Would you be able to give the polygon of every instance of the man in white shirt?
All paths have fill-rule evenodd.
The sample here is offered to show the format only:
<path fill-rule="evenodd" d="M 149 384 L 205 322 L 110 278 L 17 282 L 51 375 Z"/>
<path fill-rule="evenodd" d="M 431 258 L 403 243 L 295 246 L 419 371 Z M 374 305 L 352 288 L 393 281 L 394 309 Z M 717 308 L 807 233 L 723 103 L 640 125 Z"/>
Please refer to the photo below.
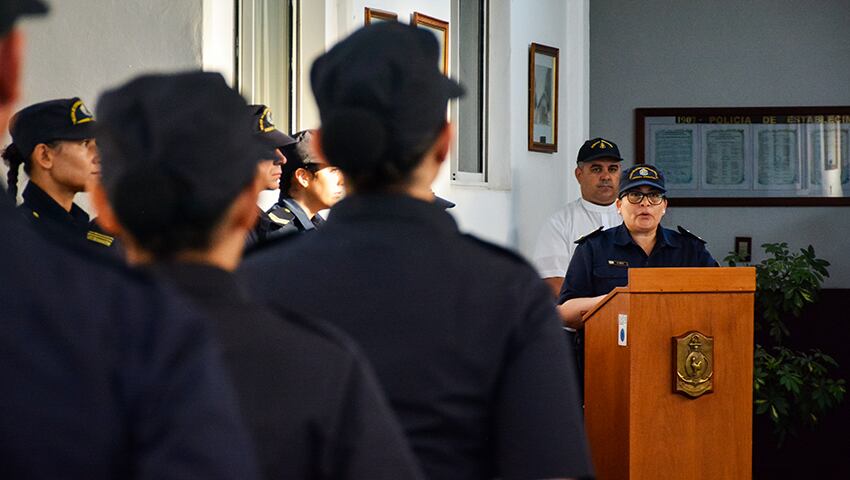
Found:
<path fill-rule="evenodd" d="M 578 152 L 575 174 L 581 190 L 581 197 L 571 202 L 550 217 L 539 235 L 533 257 L 533 262 L 539 274 L 551 288 L 554 297 L 558 298 L 564 277 L 576 246 L 575 241 L 601 227 L 606 229 L 619 225 L 622 221 L 614 204 L 618 192 L 621 156 L 616 144 L 608 140 L 598 137 L 586 141 Z"/>

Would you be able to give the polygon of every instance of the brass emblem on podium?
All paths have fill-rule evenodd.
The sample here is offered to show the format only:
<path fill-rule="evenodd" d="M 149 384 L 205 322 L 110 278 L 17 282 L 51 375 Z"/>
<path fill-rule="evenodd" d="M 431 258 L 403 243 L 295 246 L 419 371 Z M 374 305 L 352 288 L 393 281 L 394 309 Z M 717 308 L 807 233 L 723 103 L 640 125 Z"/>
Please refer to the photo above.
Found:
<path fill-rule="evenodd" d="M 698 397 L 713 390 L 714 357 L 713 353 L 713 337 L 708 337 L 694 330 L 678 337 L 673 337 L 675 377 L 674 384 L 674 392 L 694 398 Z"/>

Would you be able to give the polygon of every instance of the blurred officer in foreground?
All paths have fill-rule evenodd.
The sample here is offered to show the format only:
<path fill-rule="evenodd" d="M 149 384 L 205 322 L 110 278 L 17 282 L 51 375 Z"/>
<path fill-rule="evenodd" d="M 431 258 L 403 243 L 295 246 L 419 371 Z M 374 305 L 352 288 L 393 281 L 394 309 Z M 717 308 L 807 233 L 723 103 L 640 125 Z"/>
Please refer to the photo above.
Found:
<path fill-rule="evenodd" d="M 93 222 L 85 211 L 73 202 L 75 195 L 86 190 L 87 185 L 100 174 L 100 163 L 94 135 L 96 123 L 92 114 L 78 97 L 66 99 L 58 99 L 33 104 L 16 113 L 11 122 L 10 132 L 13 142 L 3 151 L 2 156 L 9 166 L 7 181 L 9 197 L 16 199 L 19 170 L 22 165 L 30 179 L 22 195 L 23 201 L 21 208 L 26 218 L 41 232 L 48 236 L 69 236 L 87 240 L 101 246 L 112 247 L 115 242 L 114 237 L 105 233 Z"/>
<path fill-rule="evenodd" d="M 284 233 L 309 231 L 317 228 L 321 228 L 325 221 L 318 211 L 331 208 L 344 196 L 344 178 L 337 167 L 331 165 L 313 153 L 313 132 L 308 130 L 294 134 L 296 142 L 283 148 L 283 152 L 287 159 L 281 179 L 279 202 L 268 211 L 269 217 L 280 226 Z"/>
<path fill-rule="evenodd" d="M 271 111 L 266 105 L 249 105 L 249 111 L 252 117 L 251 125 L 256 136 L 268 145 L 274 158 L 261 161 L 258 165 L 258 173 L 260 177 L 261 185 L 264 190 L 276 190 L 280 188 L 280 181 L 282 173 L 282 166 L 288 161 L 280 149 L 296 142 L 293 138 L 276 129 L 273 123 Z M 277 232 L 283 225 L 273 221 L 265 211 L 257 207 L 258 221 L 246 238 L 245 249 L 247 250 L 284 232 Z"/>
<path fill-rule="evenodd" d="M 570 347 L 566 344 L 547 287 L 524 260 L 512 252 L 461 233 L 450 215 L 436 205 L 430 188 L 449 152 L 452 134 L 445 115 L 448 100 L 460 96 L 463 88 L 438 71 L 438 43 L 428 31 L 393 22 L 366 26 L 338 44 L 312 65 L 311 80 L 323 124 L 315 137 L 318 155 L 344 172 L 349 195 L 335 206 L 326 226 L 316 234 L 278 246 L 270 246 L 247 261 L 243 272 L 257 294 L 279 311 L 295 310 L 329 319 L 352 335 L 368 355 L 429 479 L 515 479 L 584 477 L 592 475 Z"/>
<path fill-rule="evenodd" d="M 253 303 L 231 273 L 238 266 L 246 234 L 256 220 L 256 199 L 265 182 L 257 172 L 257 162 L 270 157 L 272 148 L 249 129 L 250 116 L 242 97 L 227 86 L 220 74 L 195 72 L 182 74 L 143 76 L 102 96 L 97 106 L 103 129 L 99 136 L 103 158 L 103 187 L 95 186 L 92 197 L 107 226 L 123 234 L 130 263 L 147 265 L 172 283 L 210 317 L 238 393 L 243 413 L 252 431 L 266 479 L 420 479 L 419 469 L 369 367 L 351 341 L 327 327 L 281 309 L 279 317 Z"/>
<path fill-rule="evenodd" d="M 86 263 L 74 244 L 51 241 L 31 232 L 6 197 L 0 197 L 0 251 L 4 252 L 0 270 L 0 383 L 5 387 L 0 399 L 0 470 L 4 479 L 250 479 L 257 478 L 249 437 L 242 426 L 233 393 L 211 339 L 197 313 L 143 275 L 129 271 L 105 257 Z M 46 13 L 46 6 L 35 0 L 4 0 L 0 7 L 0 130 L 5 129 L 16 100 L 22 57 L 22 34 L 14 29 L 14 20 L 21 15 Z"/>

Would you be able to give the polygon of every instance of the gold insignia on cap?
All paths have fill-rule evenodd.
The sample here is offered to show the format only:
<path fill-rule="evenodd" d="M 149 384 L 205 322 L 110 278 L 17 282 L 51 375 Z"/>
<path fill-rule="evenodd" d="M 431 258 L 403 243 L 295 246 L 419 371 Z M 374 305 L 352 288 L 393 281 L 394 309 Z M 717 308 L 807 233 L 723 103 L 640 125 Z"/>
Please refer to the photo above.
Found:
<path fill-rule="evenodd" d="M 273 123 L 271 111 L 268 107 L 265 107 L 259 119 L 259 127 L 260 131 L 265 132 L 270 132 L 276 129 Z"/>
<path fill-rule="evenodd" d="M 592 144 L 591 146 L 592 150 L 594 148 L 606 149 L 607 148 L 614 148 L 612 144 L 604 139 L 600 139 Z"/>
<path fill-rule="evenodd" d="M 82 101 L 83 100 L 78 100 L 72 104 L 70 112 L 71 120 L 73 125 L 76 125 L 90 122 L 94 119 L 92 114 L 90 111 Z"/>
<path fill-rule="evenodd" d="M 651 167 L 641 167 L 633 170 L 629 175 L 629 180 L 642 179 L 649 179 L 658 180 L 659 178 L 657 171 Z"/>

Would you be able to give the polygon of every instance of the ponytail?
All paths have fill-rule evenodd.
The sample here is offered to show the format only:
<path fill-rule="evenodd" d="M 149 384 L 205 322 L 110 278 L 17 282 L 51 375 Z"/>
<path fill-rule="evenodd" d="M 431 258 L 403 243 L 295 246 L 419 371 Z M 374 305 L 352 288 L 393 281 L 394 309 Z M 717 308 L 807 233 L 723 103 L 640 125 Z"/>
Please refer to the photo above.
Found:
<path fill-rule="evenodd" d="M 4 159 L 5 163 L 10 167 L 7 176 L 7 193 L 15 202 L 17 199 L 18 190 L 17 186 L 20 166 L 26 164 L 26 160 L 15 143 L 10 143 L 0 155 Z"/>

